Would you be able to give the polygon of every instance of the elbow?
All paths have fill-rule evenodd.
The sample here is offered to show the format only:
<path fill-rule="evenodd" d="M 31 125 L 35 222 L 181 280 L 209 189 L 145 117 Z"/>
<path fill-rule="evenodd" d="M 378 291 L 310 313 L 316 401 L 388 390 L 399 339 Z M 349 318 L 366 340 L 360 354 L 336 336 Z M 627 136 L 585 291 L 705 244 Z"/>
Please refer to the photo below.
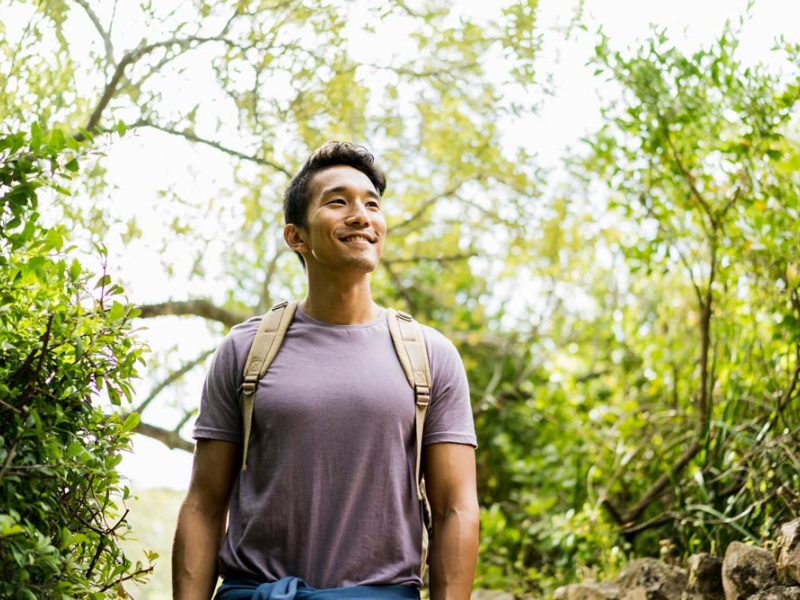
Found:
<path fill-rule="evenodd" d="M 434 531 L 439 526 L 443 526 L 448 523 L 457 522 L 462 529 L 478 531 L 480 519 L 480 511 L 476 498 L 474 501 L 454 503 L 432 510 L 432 516 Z"/>

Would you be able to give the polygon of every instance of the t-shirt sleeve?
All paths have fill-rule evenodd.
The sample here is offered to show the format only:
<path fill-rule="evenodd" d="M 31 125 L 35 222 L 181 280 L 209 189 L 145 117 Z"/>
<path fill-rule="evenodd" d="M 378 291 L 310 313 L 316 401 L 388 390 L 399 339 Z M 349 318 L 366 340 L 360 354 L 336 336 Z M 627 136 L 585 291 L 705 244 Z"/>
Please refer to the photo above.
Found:
<path fill-rule="evenodd" d="M 423 445 L 439 443 L 457 443 L 477 446 L 467 378 L 461 358 L 455 346 L 444 335 L 429 327 L 424 327 L 432 380 L 431 399 L 424 426 Z"/>
<path fill-rule="evenodd" d="M 202 388 L 199 414 L 193 430 L 193 438 L 198 439 L 207 439 L 237 442 L 241 441 L 242 418 L 239 402 L 239 387 L 241 383 L 244 360 L 241 355 L 243 345 L 249 346 L 246 338 L 247 332 L 244 326 L 237 326 L 223 339 L 212 359 Z"/>

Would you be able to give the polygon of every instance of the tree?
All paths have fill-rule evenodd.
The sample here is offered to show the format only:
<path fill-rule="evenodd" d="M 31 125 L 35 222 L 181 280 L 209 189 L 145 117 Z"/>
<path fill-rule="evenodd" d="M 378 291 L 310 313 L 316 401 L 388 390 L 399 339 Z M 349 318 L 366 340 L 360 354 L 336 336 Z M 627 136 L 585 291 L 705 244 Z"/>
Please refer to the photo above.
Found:
<path fill-rule="evenodd" d="M 512 1 L 493 21 L 458 13 L 446 2 L 409 3 L 395 0 L 365 3 L 200 2 L 175 9 L 148 2 L 139 7 L 79 0 L 75 2 L 10 2 L 26 26 L 2 47 L 9 82 L 0 99 L 6 121 L 21 121 L 33 108 L 42 128 L 61 123 L 76 138 L 121 128 L 159 133 L 153 139 L 179 138 L 228 160 L 233 176 L 224 189 L 211 190 L 206 197 L 187 198 L 170 189 L 158 197 L 139 199 L 138 211 L 122 215 L 107 201 L 102 160 L 87 169 L 81 192 L 62 205 L 62 217 L 82 228 L 86 238 L 106 241 L 114 251 L 133 252 L 146 237 L 140 219 L 143 211 L 150 209 L 165 235 L 146 243 L 163 244 L 163 263 L 182 283 L 214 278 L 223 285 L 205 286 L 205 295 L 144 303 L 141 319 L 169 315 L 196 316 L 213 324 L 214 335 L 282 298 L 298 294 L 299 270 L 295 260 L 276 243 L 281 221 L 278 198 L 306 153 L 324 139 L 340 137 L 370 143 L 390 175 L 389 226 L 394 238 L 375 284 L 380 301 L 404 308 L 465 338 L 482 327 L 486 314 L 477 299 L 487 292 L 486 279 L 477 274 L 475 256 L 489 263 L 507 261 L 506 247 L 522 238 L 539 178 L 529 156 L 503 151 L 497 117 L 530 110 L 533 100 L 508 100 L 508 89 L 519 99 L 533 88 L 532 59 L 539 40 L 533 31 L 535 1 Z M 157 437 L 172 447 L 191 448 L 184 428 L 196 408 L 196 397 L 184 403 L 172 424 L 149 422 L 147 416 L 176 381 L 206 360 L 210 347 L 190 356 L 183 347 L 177 354 L 153 357 L 153 388 L 135 408 L 144 416 L 136 431 Z M 385 49 L 385 38 L 400 30 L 401 54 Z M 179 268 L 172 250 L 178 243 L 187 250 Z M 224 272 L 211 272 L 213 263 L 225 264 Z M 208 247 L 221 247 L 216 256 L 209 256 Z M 91 39 L 89 44 L 77 44 L 78 37 Z"/>
<path fill-rule="evenodd" d="M 482 443 L 492 447 L 482 455 L 484 579 L 535 596 L 573 579 L 613 577 L 631 555 L 683 557 L 697 551 L 721 552 L 732 539 L 759 541 L 797 514 L 800 471 L 796 456 L 798 423 L 792 408 L 798 402 L 798 242 L 796 224 L 800 188 L 796 115 L 799 96 L 797 46 L 779 43 L 780 70 L 744 64 L 737 49 L 739 32 L 727 27 L 711 46 L 685 55 L 661 31 L 628 52 L 615 51 L 601 33 L 594 67 L 616 93 L 604 107 L 605 127 L 587 139 L 587 150 L 572 159 L 567 184 L 542 202 L 545 215 L 533 227 L 540 238 L 523 246 L 515 269 L 520 281 L 519 294 L 532 293 L 539 301 L 531 306 L 529 327 L 520 327 L 516 353 L 492 362 L 495 374 L 483 368 L 471 384 L 484 393 L 476 408 Z"/>
<path fill-rule="evenodd" d="M 117 405 L 132 398 L 131 378 L 136 377 L 136 364 L 141 361 L 142 349 L 130 332 L 134 310 L 120 297 L 120 290 L 105 273 L 95 284 L 67 244 L 64 226 L 46 227 L 40 223 L 37 207 L 42 189 L 64 194 L 62 183 L 78 171 L 82 148 L 57 128 L 45 135 L 35 123 L 29 136 L 22 133 L 0 133 L 0 356 L 0 596 L 20 598 L 119 598 L 126 580 L 143 578 L 150 569 L 131 561 L 117 545 L 128 533 L 125 504 L 130 494 L 115 471 L 138 419 L 135 414 L 123 420 L 117 413 L 105 414 L 97 402 L 101 395 Z"/>
<path fill-rule="evenodd" d="M 797 400 L 800 371 L 799 298 L 797 267 L 800 257 L 796 227 L 800 181 L 794 168 L 800 154 L 791 139 L 792 119 L 800 100 L 798 47 L 783 43 L 785 71 L 779 74 L 762 65 L 745 66 L 737 54 L 737 32 L 728 25 L 714 45 L 685 56 L 658 30 L 631 57 L 611 50 L 609 40 L 603 38 L 597 49 L 597 71 L 621 86 L 622 98 L 605 110 L 606 126 L 591 141 L 592 151 L 586 165 L 588 177 L 599 175 L 607 184 L 610 203 L 632 234 L 620 241 L 630 279 L 616 305 L 620 316 L 609 356 L 592 369 L 612 373 L 601 384 L 608 386 L 615 409 L 614 442 L 602 457 L 594 480 L 603 487 L 601 501 L 628 538 L 651 550 L 658 539 L 669 538 L 677 551 L 720 550 L 732 539 L 759 539 L 800 507 L 789 482 L 800 482 L 800 465 L 783 453 L 797 444 L 797 421 L 788 407 Z"/>

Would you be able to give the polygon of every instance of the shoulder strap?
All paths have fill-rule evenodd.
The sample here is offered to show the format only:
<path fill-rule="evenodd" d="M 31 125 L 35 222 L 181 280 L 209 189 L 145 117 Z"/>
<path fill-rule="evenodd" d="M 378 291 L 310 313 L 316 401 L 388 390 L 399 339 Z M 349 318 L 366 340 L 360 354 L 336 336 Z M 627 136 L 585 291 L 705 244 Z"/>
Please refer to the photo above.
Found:
<path fill-rule="evenodd" d="M 426 493 L 424 479 L 420 476 L 422 444 L 424 424 L 430 397 L 431 377 L 428 357 L 421 325 L 406 313 L 388 308 L 388 325 L 397 355 L 409 382 L 415 394 L 415 423 L 416 445 L 415 475 L 417 490 L 417 497 L 421 506 L 423 518 L 421 549 L 420 577 L 424 577 L 430 540 L 432 520 L 430 507 Z"/>
<path fill-rule="evenodd" d="M 431 377 L 427 353 L 421 325 L 406 313 L 392 309 L 388 309 L 388 324 L 392 339 L 399 359 L 408 380 L 415 394 L 416 410 L 416 460 L 415 473 L 417 485 L 417 496 L 419 500 L 423 500 L 424 488 L 421 483 L 420 470 L 423 431 L 425 418 L 430 398 Z"/>
<path fill-rule="evenodd" d="M 241 409 L 243 420 L 243 438 L 242 471 L 247 471 L 247 459 L 256 388 L 260 379 L 265 373 L 279 350 L 285 334 L 295 314 L 297 302 L 288 303 L 284 301 L 274 306 L 263 316 L 257 332 L 250 349 L 243 372 L 244 378 L 241 401 Z"/>

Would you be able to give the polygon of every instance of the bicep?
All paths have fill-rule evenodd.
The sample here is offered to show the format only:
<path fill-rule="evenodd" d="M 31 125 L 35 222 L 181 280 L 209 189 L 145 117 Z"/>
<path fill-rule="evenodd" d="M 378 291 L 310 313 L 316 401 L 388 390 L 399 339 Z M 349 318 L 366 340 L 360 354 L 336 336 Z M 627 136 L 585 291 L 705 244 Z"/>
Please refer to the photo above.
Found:
<path fill-rule="evenodd" d="M 423 450 L 423 466 L 428 497 L 434 514 L 441 514 L 453 508 L 468 509 L 477 509 L 475 451 L 472 445 L 452 443 L 436 443 L 425 446 Z"/>
<path fill-rule="evenodd" d="M 214 510 L 227 510 L 231 490 L 236 477 L 240 459 L 240 446 L 236 443 L 218 440 L 199 439 L 195 448 L 192 472 L 187 499 L 207 509 Z"/>

